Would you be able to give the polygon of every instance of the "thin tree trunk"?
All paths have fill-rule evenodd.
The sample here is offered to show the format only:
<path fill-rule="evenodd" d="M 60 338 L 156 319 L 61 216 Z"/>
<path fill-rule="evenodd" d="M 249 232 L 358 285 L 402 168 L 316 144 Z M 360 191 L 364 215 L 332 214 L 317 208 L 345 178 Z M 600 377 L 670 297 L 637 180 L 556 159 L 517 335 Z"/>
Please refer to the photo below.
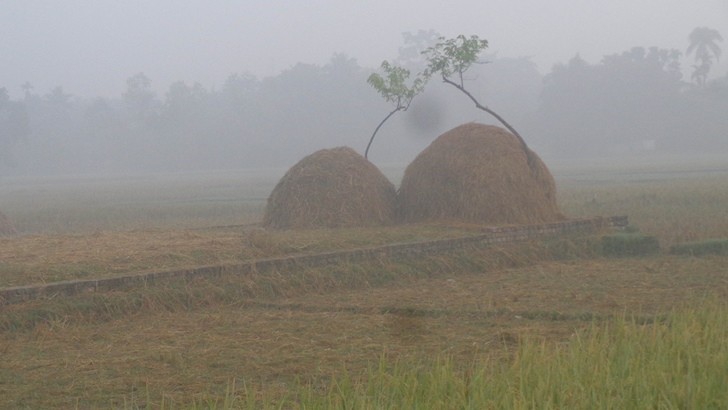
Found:
<path fill-rule="evenodd" d="M 397 112 L 404 109 L 404 107 L 400 106 L 396 108 L 387 115 L 379 124 L 374 131 L 369 141 L 365 151 L 365 156 L 364 154 L 365 159 L 368 159 L 368 153 L 372 144 L 373 141 L 377 133 L 383 124 L 393 115 Z"/>

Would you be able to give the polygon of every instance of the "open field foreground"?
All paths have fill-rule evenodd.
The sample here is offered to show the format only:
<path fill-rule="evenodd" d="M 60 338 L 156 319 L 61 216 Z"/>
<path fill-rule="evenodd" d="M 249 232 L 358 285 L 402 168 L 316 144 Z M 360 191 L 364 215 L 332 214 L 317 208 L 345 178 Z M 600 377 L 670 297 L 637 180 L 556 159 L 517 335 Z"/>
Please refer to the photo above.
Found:
<path fill-rule="evenodd" d="M 222 398 L 232 382 L 265 397 L 281 398 L 295 393 L 298 382 L 324 389 L 332 376 L 352 375 L 358 377 L 382 356 L 406 363 L 422 363 L 433 357 L 448 357 L 460 366 L 489 357 L 507 357 L 522 340 L 532 338 L 556 346 L 573 340 L 575 332 L 628 314 L 650 323 L 674 309 L 699 304 L 710 295 L 719 300 L 728 298 L 727 257 L 694 258 L 661 256 L 641 259 L 556 261 L 511 268 L 488 269 L 478 263 L 478 255 L 462 256 L 390 266 L 339 267 L 324 271 L 301 272 L 290 278 L 254 278 L 242 283 L 235 280 L 191 283 L 95 296 L 81 296 L 62 301 L 42 301 L 7 307 L 1 315 L 6 328 L 0 335 L 3 360 L 0 372 L 0 395 L 3 407 L 45 408 L 127 406 L 148 403 L 187 406 L 206 397 Z M 59 313 L 27 329 L 8 329 L 11 318 L 22 318 L 28 322 L 48 309 Z"/>
<path fill-rule="evenodd" d="M 461 250 L 430 256 L 334 265 L 316 269 L 170 281 L 163 286 L 136 287 L 0 306 L 0 408 L 483 408 L 725 408 L 728 401 L 728 305 L 728 256 L 717 254 L 698 257 L 667 254 L 671 244 L 728 237 L 728 176 L 724 170 L 649 169 L 632 171 L 566 169 L 556 174 L 560 208 L 571 217 L 628 214 L 633 225 L 659 239 L 663 251 L 649 256 L 610 259 L 599 254 L 600 236 L 577 236 Z M 241 180 L 225 175 L 188 180 L 166 177 L 161 181 L 66 181 L 62 184 L 16 180 L 0 185 L 0 209 L 14 221 L 21 236 L 0 239 L 0 287 L 228 262 L 272 256 L 460 236 L 483 227 L 427 225 L 340 231 L 267 232 L 245 226 L 258 218 L 271 178 Z"/>
<path fill-rule="evenodd" d="M 574 340 L 576 332 L 628 315 L 650 324 L 683 305 L 698 307 L 705 298 L 725 301 L 728 296 L 727 257 L 694 258 L 660 256 L 640 259 L 552 261 L 517 267 L 490 268 L 479 263 L 483 255 L 471 254 L 417 263 L 342 267 L 300 273 L 284 279 L 276 276 L 173 284 L 165 287 L 7 306 L 2 313 L 5 328 L 0 335 L 3 362 L 0 368 L 0 405 L 7 408 L 130 407 L 189 406 L 194 400 L 223 399 L 231 383 L 249 390 L 236 392 L 244 404 L 246 393 L 275 400 L 288 397 L 295 402 L 298 384 L 325 389 L 333 377 L 360 377 L 384 355 L 387 361 L 424 365 L 433 357 L 449 358 L 459 369 L 475 360 L 500 359 L 508 361 L 520 343 L 530 339 L 554 348 Z M 690 332 L 708 332 L 703 337 L 719 339 L 725 348 L 725 330 L 691 328 Z M 28 329 L 22 326 L 49 311 L 56 312 Z M 724 349 L 722 357 L 704 357 L 710 363 L 728 365 Z M 673 377 L 684 376 L 682 366 L 675 364 Z M 724 367 L 708 377 L 725 377 Z M 719 314 L 725 319 L 725 305 Z"/>

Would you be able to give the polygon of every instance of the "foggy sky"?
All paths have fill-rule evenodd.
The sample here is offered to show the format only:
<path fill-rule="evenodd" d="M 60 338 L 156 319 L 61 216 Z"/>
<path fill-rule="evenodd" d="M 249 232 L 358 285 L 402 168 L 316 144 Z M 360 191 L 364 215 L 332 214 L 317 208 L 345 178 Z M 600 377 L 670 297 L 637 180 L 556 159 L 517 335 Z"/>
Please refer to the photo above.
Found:
<path fill-rule="evenodd" d="M 298 62 L 324 64 L 337 51 L 358 59 L 360 66 L 377 67 L 382 60 L 395 58 L 402 43 L 402 32 L 433 29 L 448 37 L 460 34 L 476 34 L 490 41 L 490 51 L 501 57 L 530 56 L 544 74 L 556 63 L 565 62 L 578 52 L 588 62 L 597 63 L 603 55 L 622 52 L 636 46 L 686 49 L 689 31 L 702 25 L 716 29 L 728 40 L 728 0 L 557 0 L 456 0 L 448 2 L 429 0 L 243 0 L 239 1 L 215 0 L 118 0 L 0 0 L 0 87 L 7 87 L 13 98 L 21 95 L 20 85 L 29 81 L 42 96 L 58 85 L 66 92 L 81 97 L 118 97 L 125 89 L 125 79 L 142 71 L 152 80 L 154 89 L 161 95 L 173 81 L 199 82 L 207 88 L 220 87 L 230 74 L 248 72 L 260 77 L 275 75 Z M 728 66 L 724 58 L 711 74 L 725 76 Z M 683 68 L 691 67 L 692 60 L 683 60 Z M 720 44 L 728 55 L 728 41 Z"/>

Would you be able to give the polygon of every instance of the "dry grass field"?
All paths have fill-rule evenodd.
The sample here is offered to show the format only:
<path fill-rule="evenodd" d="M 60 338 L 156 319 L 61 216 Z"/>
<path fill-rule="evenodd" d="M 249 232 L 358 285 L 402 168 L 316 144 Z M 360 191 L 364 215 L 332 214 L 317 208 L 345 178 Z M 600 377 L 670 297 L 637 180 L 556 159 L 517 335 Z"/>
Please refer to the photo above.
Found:
<path fill-rule="evenodd" d="M 409 260 L 377 260 L 361 264 L 208 279 L 35 301 L 0 308 L 0 408 L 259 408 L 283 403 L 283 408 L 298 408 L 301 399 L 313 394 L 328 395 L 332 381 L 350 378 L 365 383 L 371 367 L 383 361 L 413 365 L 445 357 L 459 367 L 482 360 L 511 361 L 524 340 L 556 346 L 570 345 L 581 330 L 628 316 L 642 323 L 654 323 L 673 311 L 728 297 L 728 256 L 689 257 L 661 254 L 635 258 L 612 259 L 595 255 L 589 245 L 599 238 L 570 237 L 545 243 L 531 242 L 462 251 Z M 267 232 L 248 226 L 259 218 L 265 196 L 277 178 L 265 175 L 225 175 L 145 177 L 115 180 L 7 180 L 0 184 L 0 207 L 15 223 L 21 237 L 0 240 L 0 287 L 237 261 L 253 258 L 464 235 L 478 227 L 408 226 L 331 231 Z M 665 251 L 670 245 L 687 241 L 728 237 L 728 167 L 677 167 L 673 165 L 630 169 L 565 167 L 555 170 L 561 210 L 571 217 L 626 214 L 641 231 L 657 236 Z"/>

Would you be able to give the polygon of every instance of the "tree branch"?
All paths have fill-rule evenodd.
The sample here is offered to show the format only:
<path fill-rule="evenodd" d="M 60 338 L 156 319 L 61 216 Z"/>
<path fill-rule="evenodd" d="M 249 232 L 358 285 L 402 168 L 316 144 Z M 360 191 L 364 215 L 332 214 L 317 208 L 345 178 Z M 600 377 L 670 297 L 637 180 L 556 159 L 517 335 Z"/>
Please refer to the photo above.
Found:
<path fill-rule="evenodd" d="M 531 152 L 525 141 L 517 131 L 503 118 L 495 112 L 487 107 L 480 104 L 474 96 L 464 88 L 464 86 L 453 81 L 443 75 L 442 78 L 444 82 L 451 85 L 459 90 L 467 96 L 474 103 L 476 108 L 486 112 L 494 117 L 514 135 L 519 141 L 527 157 L 529 165 L 533 168 Z"/>
<path fill-rule="evenodd" d="M 368 153 L 375 137 L 377 133 L 384 123 L 392 116 L 397 112 L 406 109 L 406 107 L 402 106 L 398 100 L 397 107 L 386 116 L 378 125 L 374 131 L 368 143 L 366 148 L 364 157 L 368 160 Z"/>

